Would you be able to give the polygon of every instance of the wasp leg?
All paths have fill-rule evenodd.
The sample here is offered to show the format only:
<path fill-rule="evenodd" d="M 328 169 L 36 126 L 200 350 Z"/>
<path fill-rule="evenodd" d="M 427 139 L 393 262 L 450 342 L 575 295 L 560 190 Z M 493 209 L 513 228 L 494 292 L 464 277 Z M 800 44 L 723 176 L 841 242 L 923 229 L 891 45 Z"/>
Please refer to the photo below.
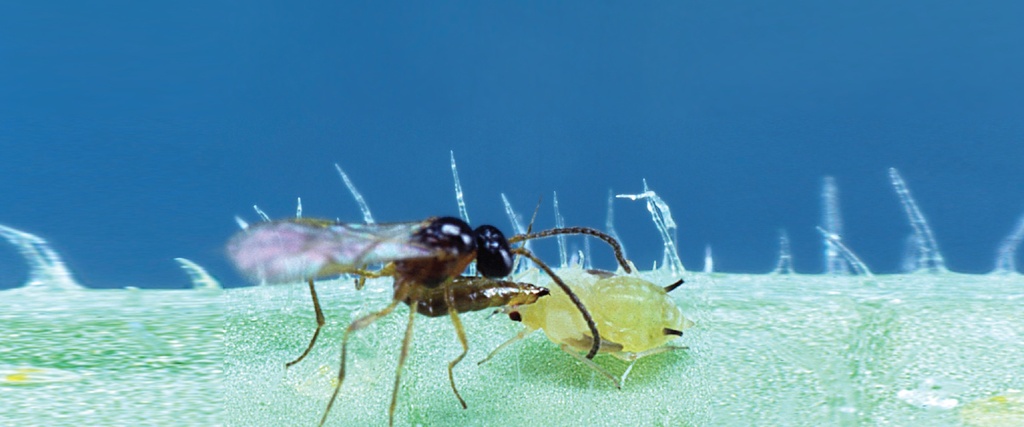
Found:
<path fill-rule="evenodd" d="M 618 378 L 614 376 L 606 370 L 591 360 L 580 355 L 569 346 L 565 344 L 560 345 L 561 349 L 589 367 L 611 380 L 618 389 L 621 389 L 621 384 Z"/>
<path fill-rule="evenodd" d="M 535 331 L 535 329 L 524 328 L 517 335 L 513 337 L 501 344 L 486 356 L 485 358 L 478 362 L 478 365 L 482 365 L 484 363 L 488 361 L 496 354 L 508 346 L 524 338 L 530 334 Z"/>
<path fill-rule="evenodd" d="M 344 381 L 347 349 L 347 343 L 351 333 L 364 328 L 379 319 L 391 313 L 401 301 L 400 299 L 394 299 L 388 306 L 381 310 L 364 316 L 352 322 L 346 330 L 343 336 L 340 365 L 339 366 L 338 381 L 323 416 L 320 421 L 319 426 L 323 426 Z"/>
<path fill-rule="evenodd" d="M 296 359 L 285 364 L 286 369 L 304 359 L 309 354 L 315 343 L 322 328 L 325 323 L 325 319 L 319 303 L 313 280 L 309 279 L 308 284 L 313 304 L 315 311 L 317 326 L 313 335 L 305 351 Z"/>
<path fill-rule="evenodd" d="M 356 269 L 350 272 L 359 276 L 355 280 L 355 289 L 360 291 L 364 287 L 367 279 L 394 276 L 394 263 L 389 263 L 379 270 L 377 271 L 372 271 L 364 269 Z"/>
<path fill-rule="evenodd" d="M 456 310 L 455 300 L 450 281 L 445 288 L 445 295 L 448 307 L 448 311 L 452 322 L 463 350 L 458 357 L 448 363 L 448 371 L 451 387 L 455 395 L 459 401 L 464 410 L 468 407 L 459 393 L 455 385 L 453 373 L 453 368 L 464 358 L 468 351 L 468 345 L 463 326 Z"/>
<path fill-rule="evenodd" d="M 338 264 L 331 264 L 323 267 L 317 274 L 318 277 L 332 276 L 346 274 L 353 274 L 358 276 L 355 280 L 355 284 L 356 290 L 360 290 L 364 287 L 366 279 L 394 276 L 395 266 L 392 261 L 379 270 L 375 271 Z"/>
<path fill-rule="evenodd" d="M 389 408 L 389 426 L 393 426 L 394 413 L 396 408 L 397 398 L 403 366 L 408 355 L 410 345 L 412 339 L 413 327 L 416 311 L 414 308 L 418 302 L 414 299 L 409 302 L 410 310 L 408 324 L 403 341 L 395 376 L 395 381 L 391 400 Z"/>

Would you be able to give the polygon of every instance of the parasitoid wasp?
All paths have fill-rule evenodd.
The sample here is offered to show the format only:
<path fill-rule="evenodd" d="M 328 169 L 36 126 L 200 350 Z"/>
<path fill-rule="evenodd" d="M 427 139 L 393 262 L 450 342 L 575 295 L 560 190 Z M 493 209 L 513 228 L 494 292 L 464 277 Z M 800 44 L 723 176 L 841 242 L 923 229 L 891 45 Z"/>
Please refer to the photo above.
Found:
<path fill-rule="evenodd" d="M 463 408 L 467 405 L 455 386 L 453 369 L 468 353 L 468 345 L 458 313 L 491 308 L 531 304 L 548 293 L 548 289 L 497 279 L 511 274 L 516 253 L 530 259 L 549 275 L 582 315 L 593 337 L 593 344 L 586 358 L 591 359 L 600 349 L 600 336 L 593 318 L 576 295 L 547 265 L 525 248 L 511 248 L 512 243 L 563 234 L 586 234 L 602 239 L 612 247 L 619 262 L 628 273 L 630 268 L 617 241 L 604 233 L 587 227 L 565 227 L 516 235 L 507 240 L 497 227 L 483 225 L 473 230 L 465 221 L 452 217 L 437 217 L 415 222 L 380 224 L 356 224 L 309 218 L 296 218 L 258 223 L 237 234 L 228 242 L 228 255 L 242 273 L 261 283 L 287 283 L 305 280 L 308 284 L 316 313 L 317 328 L 305 351 L 296 359 L 285 365 L 290 366 L 302 360 L 311 350 L 325 321 L 315 290 L 313 280 L 348 273 L 358 275 L 357 288 L 365 278 L 392 277 L 394 290 L 393 301 L 384 308 L 355 320 L 345 329 L 337 384 L 320 423 L 324 424 L 344 380 L 348 336 L 387 315 L 403 302 L 411 308 L 399 359 L 389 412 L 389 425 L 393 420 L 402 367 L 408 354 L 415 312 L 432 317 L 450 315 L 463 352 L 448 364 L 448 373 L 452 389 Z M 482 277 L 462 276 L 463 271 L 474 260 Z M 367 270 L 368 265 L 385 264 L 378 271 Z"/>

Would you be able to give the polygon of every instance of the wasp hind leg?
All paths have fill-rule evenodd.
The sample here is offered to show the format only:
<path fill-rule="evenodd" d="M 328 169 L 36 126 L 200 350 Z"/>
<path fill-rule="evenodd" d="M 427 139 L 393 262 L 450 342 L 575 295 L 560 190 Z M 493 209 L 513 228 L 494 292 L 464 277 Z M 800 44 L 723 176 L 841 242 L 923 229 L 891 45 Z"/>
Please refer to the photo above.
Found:
<path fill-rule="evenodd" d="M 296 364 L 305 358 L 309 354 L 315 343 L 321 330 L 325 323 L 325 319 L 316 293 L 313 280 L 309 278 L 308 284 L 315 312 L 317 326 L 313 335 L 306 349 L 299 357 L 292 361 L 285 364 L 286 369 Z"/>
<path fill-rule="evenodd" d="M 348 327 L 343 335 L 341 357 L 338 376 L 334 391 L 329 401 L 323 416 L 320 421 L 319 426 L 323 426 L 338 395 L 345 377 L 345 371 L 347 351 L 347 343 L 351 333 L 364 328 L 368 326 L 377 320 L 390 314 L 402 300 L 396 298 L 388 306 L 381 310 L 362 317 L 352 322 Z M 407 331 L 407 338 L 411 335 L 411 331 Z"/>

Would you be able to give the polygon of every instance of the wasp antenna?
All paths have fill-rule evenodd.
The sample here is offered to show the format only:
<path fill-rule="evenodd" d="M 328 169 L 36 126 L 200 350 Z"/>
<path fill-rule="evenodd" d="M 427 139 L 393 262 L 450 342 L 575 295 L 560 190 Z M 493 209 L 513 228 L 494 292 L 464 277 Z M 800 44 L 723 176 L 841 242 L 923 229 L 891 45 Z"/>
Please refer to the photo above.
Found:
<path fill-rule="evenodd" d="M 666 293 L 668 293 L 674 290 L 684 283 L 684 279 L 679 279 L 679 280 L 671 284 L 664 287 Z"/>
<path fill-rule="evenodd" d="M 532 215 L 531 220 L 527 228 L 526 234 L 529 235 L 532 233 L 532 227 L 534 223 L 540 207 L 541 205 L 542 200 L 542 196 L 538 198 L 538 202 Z"/>
<path fill-rule="evenodd" d="M 663 328 L 663 331 L 664 335 L 673 335 L 680 336 L 684 335 L 682 331 L 668 328 Z"/>
<path fill-rule="evenodd" d="M 616 258 L 619 264 L 627 273 L 631 273 L 632 269 L 625 257 L 621 246 L 617 240 L 611 236 L 598 230 L 588 227 L 566 227 L 564 228 L 555 228 L 535 233 L 532 233 L 528 230 L 526 234 L 520 235 L 516 235 L 508 239 L 509 243 L 514 243 L 522 241 L 547 237 L 565 234 L 582 234 L 592 236 L 602 240 L 612 247 Z"/>
<path fill-rule="evenodd" d="M 515 252 L 528 258 L 535 263 L 551 277 L 555 282 L 567 295 L 583 316 L 593 337 L 593 344 L 590 350 L 586 356 L 587 359 L 592 359 L 597 353 L 600 347 L 601 339 L 595 323 L 592 317 L 579 298 L 557 274 L 542 261 L 530 252 L 522 248 L 517 248 Z"/>

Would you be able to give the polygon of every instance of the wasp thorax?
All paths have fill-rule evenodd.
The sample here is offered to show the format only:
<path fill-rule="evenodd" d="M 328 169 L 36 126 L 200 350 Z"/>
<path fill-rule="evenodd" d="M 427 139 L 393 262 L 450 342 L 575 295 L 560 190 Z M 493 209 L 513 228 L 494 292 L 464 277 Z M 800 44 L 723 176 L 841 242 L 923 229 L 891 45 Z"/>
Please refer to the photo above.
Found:
<path fill-rule="evenodd" d="M 434 248 L 443 249 L 457 255 L 467 254 L 473 252 L 476 248 L 476 243 L 473 237 L 473 232 L 467 223 L 458 218 L 450 217 L 442 217 L 434 220 L 429 225 L 418 232 L 416 237 L 421 243 Z"/>
<path fill-rule="evenodd" d="M 512 272 L 513 264 L 513 257 L 507 240 L 499 229 L 493 226 L 487 225 L 482 225 L 474 231 L 476 237 L 477 255 L 477 269 L 484 277 L 503 277 L 507 276 Z"/>

